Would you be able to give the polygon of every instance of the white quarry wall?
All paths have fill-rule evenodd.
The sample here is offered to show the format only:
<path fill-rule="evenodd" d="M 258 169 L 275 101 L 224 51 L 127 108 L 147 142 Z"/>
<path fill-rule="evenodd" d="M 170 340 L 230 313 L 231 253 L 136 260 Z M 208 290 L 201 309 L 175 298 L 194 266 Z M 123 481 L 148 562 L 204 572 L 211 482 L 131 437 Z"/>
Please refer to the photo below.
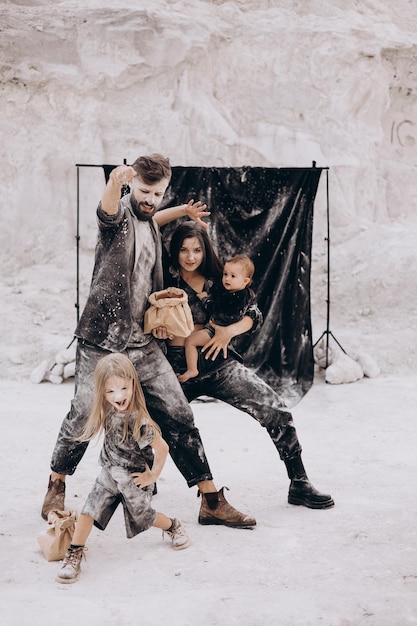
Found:
<path fill-rule="evenodd" d="M 239 1 L 163 0 L 92 2 L 0 2 L 1 125 L 2 137 L 0 157 L 2 227 L 0 234 L 1 253 L 16 266 L 51 260 L 64 249 L 74 246 L 76 194 L 76 163 L 116 163 L 134 160 L 139 154 L 159 151 L 169 156 L 173 165 L 236 166 L 310 166 L 313 160 L 320 166 L 329 166 L 333 235 L 338 238 L 354 234 L 364 224 L 406 220 L 415 221 L 417 157 L 417 6 L 414 1 L 368 0 Z M 100 170 L 85 170 L 81 174 L 81 202 L 88 224 L 82 246 L 93 246 L 95 235 L 93 211 L 105 180 Z M 320 185 L 316 215 L 320 232 L 324 223 L 324 187 Z"/>

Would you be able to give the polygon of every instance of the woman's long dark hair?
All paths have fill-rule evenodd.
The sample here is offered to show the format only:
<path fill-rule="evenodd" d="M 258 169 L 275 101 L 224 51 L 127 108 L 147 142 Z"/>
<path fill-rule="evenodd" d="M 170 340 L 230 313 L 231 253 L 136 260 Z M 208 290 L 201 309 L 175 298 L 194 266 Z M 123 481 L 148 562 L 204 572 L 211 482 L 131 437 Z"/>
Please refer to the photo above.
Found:
<path fill-rule="evenodd" d="M 191 221 L 187 221 L 180 224 L 174 231 L 171 238 L 169 250 L 170 256 L 170 263 L 172 268 L 179 271 L 180 267 L 178 262 L 179 252 L 185 239 L 196 237 L 199 241 L 203 249 L 204 254 L 202 263 L 198 269 L 206 279 L 218 279 L 222 274 L 223 269 L 215 251 L 209 238 L 206 229 L 195 222 Z"/>

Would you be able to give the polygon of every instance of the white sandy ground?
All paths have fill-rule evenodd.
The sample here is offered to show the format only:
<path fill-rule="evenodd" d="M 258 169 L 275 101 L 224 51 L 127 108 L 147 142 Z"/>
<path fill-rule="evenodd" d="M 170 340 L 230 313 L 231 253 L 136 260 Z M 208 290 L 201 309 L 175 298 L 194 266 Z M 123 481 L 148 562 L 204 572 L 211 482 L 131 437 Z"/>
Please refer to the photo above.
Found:
<path fill-rule="evenodd" d="M 337 505 L 332 510 L 316 511 L 286 504 L 288 484 L 285 470 L 266 433 L 251 418 L 219 402 L 192 404 L 218 486 L 230 486 L 229 501 L 257 517 L 258 526 L 253 531 L 201 526 L 197 523 L 199 502 L 194 489 L 189 490 L 170 459 L 158 484 L 160 490 L 154 501 L 156 508 L 183 521 L 192 540 L 191 548 L 176 553 L 156 528 L 128 541 L 119 509 L 105 533 L 93 529 L 79 582 L 66 586 L 54 582 L 57 564 L 47 562 L 38 547 L 35 535 L 46 527 L 39 514 L 47 480 L 49 459 L 61 421 L 73 395 L 73 383 L 35 385 L 27 381 L 0 381 L 4 432 L 0 444 L 1 489 L 1 623 L 5 626 L 69 625 L 112 626 L 219 626 L 298 626 L 401 626 L 417 623 L 417 543 L 415 478 L 417 467 L 415 426 L 417 395 L 415 376 L 382 376 L 347 385 L 329 386 L 318 373 L 313 388 L 293 410 L 310 477 L 317 487 L 331 492 Z M 67 506 L 79 510 L 98 471 L 98 444 L 91 444 L 75 475 L 67 481 Z"/>
<path fill-rule="evenodd" d="M 72 249 L 50 263 L 37 265 L 35 251 L 22 268 L 9 261 L 2 266 L 0 283 L 2 340 L 0 364 L 0 387 L 3 436 L 0 440 L 1 499 L 0 516 L 1 565 L 0 588 L 2 626 L 261 626 L 403 626 L 417 623 L 416 370 L 416 343 L 417 327 L 415 255 L 416 227 L 397 223 L 363 229 L 350 238 L 332 243 L 331 329 L 347 351 L 363 350 L 373 356 L 381 368 L 381 376 L 345 385 L 329 385 L 323 382 L 323 371 L 317 374 L 313 387 L 293 411 L 308 471 L 315 486 L 330 492 L 337 503 L 333 510 L 317 511 L 287 505 L 288 478 L 266 433 L 248 416 L 218 402 L 192 404 L 218 487 L 229 486 L 228 498 L 236 506 L 258 518 L 255 531 L 199 526 L 197 520 L 199 501 L 169 459 L 154 500 L 156 508 L 183 521 L 193 542 L 189 549 L 176 553 L 155 528 L 131 540 L 125 538 L 122 516 L 119 510 L 105 532 L 93 530 L 79 582 L 65 587 L 55 582 L 57 564 L 45 561 L 35 536 L 47 527 L 39 512 L 47 484 L 50 458 L 58 431 L 73 394 L 73 378 L 60 385 L 30 383 L 30 372 L 42 359 L 52 358 L 70 342 L 74 324 L 74 253 Z M 325 329 L 326 265 L 321 230 L 317 229 L 312 281 L 314 340 Z M 74 477 L 68 479 L 67 507 L 80 509 L 98 471 L 99 444 L 90 446 Z M 82 271 L 82 294 L 87 292 L 91 268 Z"/>
<path fill-rule="evenodd" d="M 144 41 L 145 55 L 124 54 L 133 33 L 126 15 L 127 3 L 112 3 L 112 15 L 97 2 L 75 3 L 8 2 L 5 36 L 5 150 L 2 165 L 5 204 L 0 250 L 0 380 L 2 431 L 0 440 L 1 506 L 0 626 L 402 626 L 417 623 L 416 439 L 417 303 L 415 180 L 416 143 L 409 120 L 415 120 L 414 75 L 415 1 L 345 1 L 328 9 L 318 2 L 245 3 L 188 3 L 149 2 L 153 23 L 164 25 L 154 33 L 135 6 L 135 41 Z M 28 379 L 35 365 L 67 347 L 75 326 L 75 175 L 72 162 L 101 163 L 137 157 L 138 138 L 145 151 L 161 150 L 177 164 L 304 165 L 314 159 L 330 166 L 331 246 L 331 329 L 349 352 L 366 351 L 382 368 L 380 377 L 340 386 L 326 385 L 320 375 L 306 397 L 293 410 L 312 482 L 333 494 L 337 506 L 329 511 L 312 511 L 287 505 L 288 478 L 266 434 L 253 420 L 220 403 L 192 404 L 218 486 L 228 485 L 230 502 L 257 517 L 258 527 L 253 532 L 197 525 L 199 502 L 170 461 L 161 477 L 154 505 L 184 522 L 192 540 L 190 549 L 175 553 L 155 528 L 132 540 L 126 540 L 120 510 L 104 534 L 94 529 L 80 580 L 72 587 L 54 583 L 57 564 L 45 562 L 35 536 L 46 527 L 39 514 L 49 474 L 49 461 L 56 436 L 73 394 L 73 383 L 32 385 Z M 324 178 L 315 207 L 312 286 L 314 339 L 325 327 L 326 267 Z M 81 174 L 81 247 L 91 252 L 81 271 L 82 304 L 88 290 L 95 233 L 94 211 L 102 183 L 102 172 Z M 93 444 L 68 486 L 68 505 L 79 510 L 98 471 L 98 446 Z M 281 23 L 282 41 L 272 34 L 267 4 Z M 401 126 L 408 129 L 405 144 L 392 133 Z M 57 207 L 55 196 L 69 198 Z M 207 57 L 204 44 L 214 40 Z"/>

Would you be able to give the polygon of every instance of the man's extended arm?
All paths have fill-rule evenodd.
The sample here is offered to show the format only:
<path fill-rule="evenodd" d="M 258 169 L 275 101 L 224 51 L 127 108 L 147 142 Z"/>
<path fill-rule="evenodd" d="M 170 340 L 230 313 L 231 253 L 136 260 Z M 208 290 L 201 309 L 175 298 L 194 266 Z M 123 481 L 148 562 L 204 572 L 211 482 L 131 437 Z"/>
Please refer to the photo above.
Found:
<path fill-rule="evenodd" d="M 122 185 L 129 185 L 136 175 L 135 171 L 131 166 L 125 165 L 120 165 L 112 170 L 102 196 L 101 207 L 106 214 L 110 215 L 114 215 L 117 213 L 121 194 Z"/>

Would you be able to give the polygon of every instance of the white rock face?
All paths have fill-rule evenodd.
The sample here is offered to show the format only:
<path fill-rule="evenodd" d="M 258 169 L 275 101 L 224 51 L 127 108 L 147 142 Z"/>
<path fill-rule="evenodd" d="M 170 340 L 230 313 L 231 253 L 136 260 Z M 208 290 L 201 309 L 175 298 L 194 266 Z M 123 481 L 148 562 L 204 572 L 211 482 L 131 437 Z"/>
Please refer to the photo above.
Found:
<path fill-rule="evenodd" d="M 1 2 L 2 136 L 4 149 L 0 158 L 4 222 L 0 237 L 2 250 L 15 254 L 23 248 L 48 258 L 73 236 L 76 195 L 76 163 L 96 164 L 130 162 L 140 154 L 158 150 L 170 156 L 173 165 L 256 166 L 310 166 L 314 159 L 319 166 L 329 166 L 335 228 L 357 222 L 386 220 L 413 213 L 417 192 L 412 180 L 417 167 L 416 116 L 417 7 L 414 2 L 384 0 L 323 2 L 319 0 L 267 2 L 148 1 L 143 9 L 133 2 L 112 2 L 110 7 L 95 0 L 88 2 Z M 90 170 L 81 172 L 90 185 L 102 186 L 102 176 Z M 18 262 L 25 263 L 25 256 L 18 254 Z"/>

